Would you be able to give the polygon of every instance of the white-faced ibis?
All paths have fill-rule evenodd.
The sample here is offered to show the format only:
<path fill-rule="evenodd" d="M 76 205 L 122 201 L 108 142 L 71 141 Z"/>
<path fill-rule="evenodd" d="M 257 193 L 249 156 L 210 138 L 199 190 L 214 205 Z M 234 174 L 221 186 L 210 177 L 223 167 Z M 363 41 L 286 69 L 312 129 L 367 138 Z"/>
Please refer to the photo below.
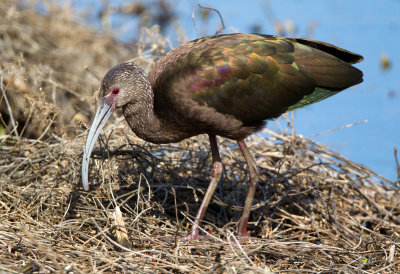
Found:
<path fill-rule="evenodd" d="M 82 166 L 82 180 L 84 189 L 88 190 L 88 170 L 89 158 L 96 140 L 106 121 L 116 108 L 121 108 L 129 125 L 138 137 L 153 143 L 172 143 L 201 134 L 208 134 L 210 141 L 213 165 L 210 183 L 196 217 L 191 233 L 186 239 L 199 239 L 199 226 L 222 174 L 222 166 L 216 139 L 217 135 L 237 141 L 249 168 L 249 177 L 248 190 L 242 215 L 238 223 L 237 234 L 242 237 L 247 236 L 247 224 L 259 176 L 257 167 L 243 139 L 263 128 L 265 120 L 275 118 L 286 112 L 320 101 L 362 81 L 362 72 L 351 65 L 362 60 L 362 56 L 327 43 L 305 39 L 276 37 L 270 35 L 238 33 L 205 37 L 187 43 L 175 48 L 153 65 L 147 77 L 144 71 L 132 62 L 121 63 L 108 71 L 100 85 L 100 103 L 88 136 L 84 152 Z"/>

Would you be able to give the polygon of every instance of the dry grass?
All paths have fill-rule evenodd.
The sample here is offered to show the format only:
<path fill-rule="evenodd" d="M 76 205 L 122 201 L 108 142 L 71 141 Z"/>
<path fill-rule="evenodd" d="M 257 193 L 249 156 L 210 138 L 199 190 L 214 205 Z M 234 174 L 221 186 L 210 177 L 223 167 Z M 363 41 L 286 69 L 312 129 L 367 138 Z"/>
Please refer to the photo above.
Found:
<path fill-rule="evenodd" d="M 80 164 L 86 133 L 85 127 L 94 111 L 98 80 L 92 75 L 102 75 L 109 67 L 143 52 L 143 45 L 129 49 L 108 37 L 99 35 L 66 19 L 56 9 L 51 16 L 40 16 L 33 12 L 16 8 L 16 2 L 7 0 L 0 3 L 0 17 L 8 19 L 0 21 L 1 87 L 10 102 L 7 109 L 3 93 L 0 98 L 2 121 L 1 131 L 5 131 L 0 140 L 0 272 L 19 272 L 158 272 L 301 272 L 387 273 L 399 271 L 400 197 L 398 184 L 384 179 L 367 168 L 352 162 L 325 147 L 299 136 L 273 133 L 267 130 L 268 138 L 257 135 L 248 142 L 260 168 L 261 176 L 249 227 L 252 238 L 244 243 L 237 242 L 233 233 L 245 193 L 246 167 L 234 143 L 219 139 L 225 171 L 223 180 L 206 215 L 203 234 L 210 234 L 210 238 L 192 242 L 175 241 L 176 235 L 185 235 L 202 198 L 210 176 L 210 157 L 208 140 L 201 136 L 173 145 L 156 146 L 145 142 L 134 136 L 120 116 L 106 125 L 100 147 L 93 154 L 90 169 L 91 192 L 82 191 L 80 180 Z M 119 208 L 124 223 L 114 221 Z M 18 125 L 17 134 L 13 131 L 11 116 Z"/>

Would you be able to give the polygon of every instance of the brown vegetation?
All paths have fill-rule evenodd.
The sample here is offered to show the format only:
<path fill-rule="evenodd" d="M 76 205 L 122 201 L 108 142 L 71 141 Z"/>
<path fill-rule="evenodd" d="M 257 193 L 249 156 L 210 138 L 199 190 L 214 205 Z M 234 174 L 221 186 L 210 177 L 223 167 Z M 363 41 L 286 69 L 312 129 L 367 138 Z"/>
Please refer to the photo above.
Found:
<path fill-rule="evenodd" d="M 19 9 L 16 1 L 7 0 L 0 2 L 0 66 L 0 109 L 1 113 L 0 134 L 0 271 L 13 272 L 134 272 L 253 272 L 284 271 L 366 273 L 399 271 L 400 204 L 399 185 L 376 174 L 367 168 L 350 161 L 327 148 L 296 135 L 278 134 L 265 129 L 270 138 L 257 135 L 248 142 L 260 168 L 261 179 L 251 217 L 249 241 L 239 243 L 232 232 L 240 211 L 245 192 L 246 166 L 234 143 L 221 139 L 221 154 L 225 168 L 222 187 L 218 190 L 206 215 L 203 234 L 211 234 L 207 238 L 192 242 L 176 242 L 176 236 L 185 235 L 202 198 L 210 175 L 210 157 L 208 139 L 201 136 L 173 145 L 153 145 L 136 138 L 120 116 L 106 125 L 100 147 L 93 154 L 90 169 L 91 192 L 83 192 L 80 182 L 80 164 L 87 126 L 96 105 L 96 92 L 100 77 L 113 65 L 141 54 L 144 48 L 165 48 L 165 41 L 158 37 L 156 47 L 152 47 L 152 40 L 144 40 L 137 46 L 127 46 L 70 21 L 63 12 L 56 9 L 44 16 L 27 9 Z M 114 222 L 120 208 L 123 222 Z M 146 66 L 152 60 L 140 60 Z"/>

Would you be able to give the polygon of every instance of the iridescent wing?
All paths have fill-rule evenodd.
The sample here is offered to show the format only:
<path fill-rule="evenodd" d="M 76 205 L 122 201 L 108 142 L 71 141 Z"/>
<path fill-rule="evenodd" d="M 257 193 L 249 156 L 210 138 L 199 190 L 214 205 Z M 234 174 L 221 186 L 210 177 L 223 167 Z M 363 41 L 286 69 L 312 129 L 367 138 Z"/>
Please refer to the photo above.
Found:
<path fill-rule="evenodd" d="M 173 50 L 166 57 L 167 63 L 161 59 L 157 64 L 157 68 L 150 73 L 149 77 L 152 83 L 156 93 L 164 92 L 170 88 L 170 83 L 174 83 L 172 89 L 184 92 L 200 105 L 211 107 L 221 113 L 232 116 L 246 124 L 256 123 L 263 120 L 277 117 L 287 111 L 303 107 L 329 97 L 346 88 L 362 81 L 362 72 L 350 64 L 361 59 L 362 57 L 329 44 L 305 39 L 291 39 L 266 35 L 248 34 L 229 34 L 202 38 L 187 43 Z"/>

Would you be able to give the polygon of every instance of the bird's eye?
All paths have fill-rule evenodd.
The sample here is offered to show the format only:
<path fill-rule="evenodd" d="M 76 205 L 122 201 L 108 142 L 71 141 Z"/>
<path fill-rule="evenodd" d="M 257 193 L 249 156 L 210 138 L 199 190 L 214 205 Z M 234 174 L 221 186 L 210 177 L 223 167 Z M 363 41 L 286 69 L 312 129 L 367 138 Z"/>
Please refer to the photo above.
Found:
<path fill-rule="evenodd" d="M 112 94 L 118 94 L 119 93 L 119 89 L 117 88 L 115 88 L 112 90 Z"/>

